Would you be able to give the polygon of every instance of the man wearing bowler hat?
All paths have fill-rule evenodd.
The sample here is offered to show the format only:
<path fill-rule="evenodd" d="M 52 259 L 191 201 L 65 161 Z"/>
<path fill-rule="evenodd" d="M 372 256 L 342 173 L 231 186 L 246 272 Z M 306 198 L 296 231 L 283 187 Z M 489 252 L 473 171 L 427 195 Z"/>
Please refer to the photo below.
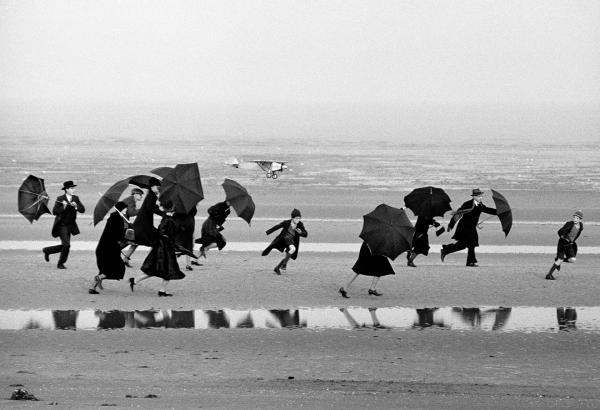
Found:
<path fill-rule="evenodd" d="M 57 264 L 57 269 L 66 269 L 65 265 L 70 251 L 70 241 L 71 235 L 76 235 L 80 233 L 79 229 L 76 222 L 77 212 L 81 213 L 85 212 L 85 207 L 74 193 L 76 185 L 71 181 L 65 181 L 62 188 L 65 193 L 57 198 L 54 204 L 52 211 L 53 215 L 55 215 L 55 219 L 52 230 L 52 236 L 60 238 L 62 244 L 43 248 L 44 259 L 49 262 L 49 255 L 56 253 L 61 253 Z"/>
<path fill-rule="evenodd" d="M 482 212 L 492 215 L 496 215 L 496 209 L 488 207 L 482 204 L 483 192 L 478 188 L 472 190 L 472 199 L 463 203 L 459 209 L 453 215 L 448 226 L 448 230 L 452 229 L 454 225 L 458 222 L 455 233 L 452 238 L 457 242 L 447 245 L 443 245 L 441 251 L 441 260 L 443 262 L 446 255 L 468 248 L 466 266 L 473 267 L 478 267 L 474 248 L 479 246 L 477 228 L 480 216 Z"/>

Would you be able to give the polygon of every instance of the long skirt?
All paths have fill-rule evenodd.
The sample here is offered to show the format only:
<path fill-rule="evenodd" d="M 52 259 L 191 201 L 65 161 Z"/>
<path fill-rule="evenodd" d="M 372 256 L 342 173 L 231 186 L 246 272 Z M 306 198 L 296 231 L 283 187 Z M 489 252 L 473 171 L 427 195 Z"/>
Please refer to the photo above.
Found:
<path fill-rule="evenodd" d="M 396 275 L 387 257 L 380 255 L 372 255 L 370 250 L 367 244 L 363 241 L 358 258 L 352 269 L 355 273 L 366 276 L 379 277 L 389 275 Z"/>

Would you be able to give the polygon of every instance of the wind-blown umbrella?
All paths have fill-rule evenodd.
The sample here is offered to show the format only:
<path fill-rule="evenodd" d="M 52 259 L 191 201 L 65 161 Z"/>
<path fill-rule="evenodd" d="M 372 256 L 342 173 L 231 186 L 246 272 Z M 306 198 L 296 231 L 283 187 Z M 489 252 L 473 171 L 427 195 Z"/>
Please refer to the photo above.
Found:
<path fill-rule="evenodd" d="M 44 180 L 33 175 L 29 175 L 23 182 L 19 188 L 18 193 L 18 208 L 20 213 L 32 224 L 34 220 L 38 220 L 41 215 L 45 213 L 50 213 L 48 207 L 49 197 L 45 189 Z"/>
<path fill-rule="evenodd" d="M 117 182 L 111 186 L 99 200 L 94 209 L 93 220 L 93 226 L 97 225 L 114 205 L 118 202 L 123 193 L 130 184 L 138 186 L 142 188 L 148 188 L 150 185 L 150 180 L 155 177 L 144 175 L 136 175 L 124 179 Z"/>
<path fill-rule="evenodd" d="M 226 178 L 222 184 L 224 190 L 226 195 L 226 199 L 233 208 L 238 216 L 246 221 L 250 226 L 251 219 L 255 211 L 255 204 L 252 198 L 244 187 L 237 182 Z"/>
<path fill-rule="evenodd" d="M 174 204 L 176 213 L 188 213 L 204 198 L 200 175 L 197 163 L 189 163 L 187 164 L 177 164 L 174 168 L 169 170 L 168 167 L 157 168 L 150 172 L 163 176 L 160 193 L 160 200 L 170 200 Z"/>
<path fill-rule="evenodd" d="M 404 197 L 405 205 L 417 216 L 425 216 L 433 218 L 433 217 L 438 216 L 442 217 L 446 211 L 451 210 L 450 199 L 443 189 L 430 186 L 417 188 Z"/>
<path fill-rule="evenodd" d="M 363 216 L 363 227 L 359 237 L 363 239 L 369 247 L 373 255 L 383 255 L 388 257 L 393 260 L 403 252 L 410 249 L 412 245 L 412 240 L 415 230 L 412 224 L 408 218 L 404 209 L 395 208 L 384 204 L 380 204 L 371 212 Z"/>
<path fill-rule="evenodd" d="M 512 217 L 512 211 L 510 206 L 504 196 L 491 188 L 492 197 L 496 207 L 496 212 L 499 219 L 501 223 L 502 229 L 505 234 L 505 238 L 511 230 L 513 220 Z"/>

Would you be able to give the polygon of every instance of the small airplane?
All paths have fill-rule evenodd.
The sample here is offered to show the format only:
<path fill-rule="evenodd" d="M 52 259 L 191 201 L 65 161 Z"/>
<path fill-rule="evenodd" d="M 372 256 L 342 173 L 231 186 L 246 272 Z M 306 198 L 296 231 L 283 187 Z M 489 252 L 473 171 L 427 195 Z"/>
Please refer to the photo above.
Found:
<path fill-rule="evenodd" d="M 234 168 L 247 169 L 251 169 L 257 166 L 266 173 L 267 178 L 277 179 L 280 173 L 289 168 L 288 167 L 285 161 L 257 160 L 243 161 L 233 157 L 224 162 L 226 166 L 230 166 Z"/>
<path fill-rule="evenodd" d="M 256 163 L 262 170 L 266 172 L 266 178 L 278 179 L 278 173 L 281 173 L 288 168 L 285 161 L 256 160 L 254 160 L 250 162 Z"/>

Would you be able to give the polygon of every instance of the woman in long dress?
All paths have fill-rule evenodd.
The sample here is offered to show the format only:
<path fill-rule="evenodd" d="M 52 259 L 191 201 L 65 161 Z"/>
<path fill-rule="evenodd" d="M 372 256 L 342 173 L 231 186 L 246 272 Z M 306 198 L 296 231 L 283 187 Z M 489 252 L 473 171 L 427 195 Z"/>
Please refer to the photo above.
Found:
<path fill-rule="evenodd" d="M 180 269 L 177 261 L 176 252 L 176 246 L 174 241 L 175 227 L 172 216 L 174 211 L 174 207 L 171 201 L 166 201 L 159 206 L 164 214 L 158 228 L 158 236 L 152 246 L 151 250 L 142 264 L 141 270 L 146 274 L 137 278 L 130 278 L 130 287 L 133 292 L 134 287 L 142 281 L 152 277 L 157 277 L 162 279 L 162 285 L 158 292 L 158 297 L 174 296 L 167 292 L 167 287 L 170 281 L 183 279 L 185 275 Z"/>
<path fill-rule="evenodd" d="M 396 275 L 387 257 L 382 255 L 373 255 L 366 242 L 362 242 L 358 258 L 352 269 L 355 273 L 354 274 L 346 286 L 339 288 L 338 292 L 345 298 L 349 298 L 348 293 L 351 285 L 359 275 L 370 276 L 373 278 L 368 291 L 368 295 L 379 296 L 383 294 L 375 289 L 381 276 Z"/>
<path fill-rule="evenodd" d="M 195 216 L 197 212 L 196 206 L 188 213 L 174 213 L 173 218 L 175 225 L 175 230 L 174 241 L 180 246 L 192 252 L 194 244 Z M 188 271 L 193 271 L 191 264 L 198 264 L 191 260 L 190 255 L 185 255 L 186 259 L 186 264 L 185 269 Z"/>
<path fill-rule="evenodd" d="M 99 294 L 97 288 L 103 289 L 102 281 L 106 279 L 109 280 L 122 280 L 125 273 L 125 263 L 121 257 L 121 253 L 122 245 L 125 241 L 125 231 L 128 223 L 125 217 L 122 213 L 127 206 L 124 202 L 118 202 L 115 206 L 115 211 L 111 213 L 107 221 L 98 243 L 95 253 L 99 273 L 94 277 L 94 281 L 88 292 L 91 294 Z"/>

